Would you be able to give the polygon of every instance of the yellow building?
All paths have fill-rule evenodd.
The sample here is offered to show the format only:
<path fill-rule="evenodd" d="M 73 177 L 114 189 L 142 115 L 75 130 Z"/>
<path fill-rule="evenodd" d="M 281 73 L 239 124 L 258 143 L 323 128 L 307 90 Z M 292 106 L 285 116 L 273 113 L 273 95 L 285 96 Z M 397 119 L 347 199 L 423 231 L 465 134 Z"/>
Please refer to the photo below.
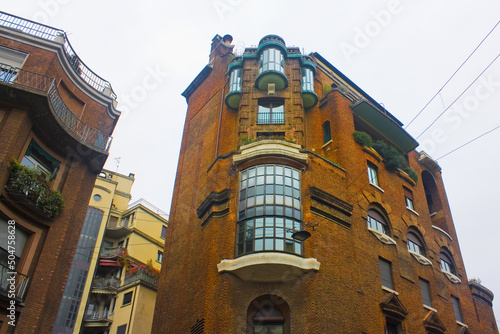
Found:
<path fill-rule="evenodd" d="M 125 175 L 114 172 L 103 170 L 96 180 L 89 206 L 86 222 L 82 231 L 76 254 L 87 255 L 89 266 L 86 277 L 82 278 L 82 259 L 75 256 L 56 322 L 55 333 L 150 333 L 156 297 L 157 281 L 162 259 L 164 242 L 168 222 L 166 213 L 145 200 L 141 199 L 130 204 L 131 190 L 134 180 L 134 174 Z M 98 231 L 96 225 L 93 232 L 91 221 L 101 218 Z M 94 245 L 89 245 L 89 240 L 95 239 Z"/>

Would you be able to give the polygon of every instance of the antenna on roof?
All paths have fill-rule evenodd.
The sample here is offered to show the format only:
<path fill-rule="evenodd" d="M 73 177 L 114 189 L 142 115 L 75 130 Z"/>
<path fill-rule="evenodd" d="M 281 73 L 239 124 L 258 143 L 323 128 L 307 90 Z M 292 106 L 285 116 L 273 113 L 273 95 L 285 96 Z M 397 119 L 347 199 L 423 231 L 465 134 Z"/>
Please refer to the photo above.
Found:
<path fill-rule="evenodd" d="M 121 157 L 119 157 L 115 158 L 115 159 L 117 163 L 116 172 L 118 172 L 119 166 L 121 159 Z"/>

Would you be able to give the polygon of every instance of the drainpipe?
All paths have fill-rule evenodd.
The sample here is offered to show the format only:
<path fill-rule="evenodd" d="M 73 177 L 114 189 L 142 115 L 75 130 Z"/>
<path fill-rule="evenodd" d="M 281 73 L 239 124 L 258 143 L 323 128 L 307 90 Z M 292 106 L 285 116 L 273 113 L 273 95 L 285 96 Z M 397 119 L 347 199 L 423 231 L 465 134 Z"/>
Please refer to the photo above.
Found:
<path fill-rule="evenodd" d="M 219 117 L 218 126 L 217 139 L 216 143 L 215 156 L 215 160 L 217 160 L 218 154 L 219 141 L 220 137 L 221 122 L 223 106 L 224 95 L 225 89 L 225 85 L 222 90 L 221 100 L 220 107 Z"/>

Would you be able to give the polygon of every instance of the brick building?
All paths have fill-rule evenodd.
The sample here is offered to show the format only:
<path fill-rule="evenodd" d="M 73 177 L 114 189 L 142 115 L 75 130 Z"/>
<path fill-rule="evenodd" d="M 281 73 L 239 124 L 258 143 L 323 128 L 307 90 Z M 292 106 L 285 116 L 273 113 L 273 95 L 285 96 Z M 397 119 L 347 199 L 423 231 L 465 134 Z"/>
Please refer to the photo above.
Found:
<path fill-rule="evenodd" d="M 109 83 L 90 70 L 76 54 L 63 31 L 0 12 L 0 271 L 1 284 L 0 303 L 0 333 L 51 333 L 84 219 L 95 180 L 106 160 L 113 130 L 120 114 L 116 108 L 116 97 Z M 15 237 L 15 245 L 11 244 L 11 236 Z M 8 324 L 14 319 L 15 327 Z"/>
<path fill-rule="evenodd" d="M 492 307 L 493 293 L 478 283 L 468 281 L 443 185 L 440 166 L 426 154 L 415 150 L 418 144 L 402 127 L 400 122 L 318 53 L 303 55 L 297 47 L 287 47 L 283 39 L 275 35 L 264 36 L 257 47 L 246 48 L 241 55 L 234 55 L 231 36 L 216 36 L 212 41 L 208 64 L 184 92 L 188 105 L 157 299 L 152 333 L 498 333 Z"/>

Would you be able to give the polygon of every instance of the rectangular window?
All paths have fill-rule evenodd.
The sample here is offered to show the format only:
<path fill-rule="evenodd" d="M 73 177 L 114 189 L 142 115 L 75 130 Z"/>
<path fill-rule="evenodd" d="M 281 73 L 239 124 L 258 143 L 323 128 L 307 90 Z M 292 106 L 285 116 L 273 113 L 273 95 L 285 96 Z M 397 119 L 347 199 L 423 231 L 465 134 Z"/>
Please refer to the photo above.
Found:
<path fill-rule="evenodd" d="M 403 187 L 405 199 L 406 207 L 409 209 L 414 211 L 413 196 L 413 195 L 412 191 L 405 187 Z"/>
<path fill-rule="evenodd" d="M 122 306 L 125 305 L 130 304 L 132 300 L 132 298 L 133 292 L 131 291 L 129 292 L 128 292 L 124 294 L 123 299 Z"/>
<path fill-rule="evenodd" d="M 165 239 L 166 237 L 167 230 L 167 226 L 163 225 L 161 229 L 161 238 Z"/>
<path fill-rule="evenodd" d="M 123 324 L 125 325 L 121 325 L 117 327 L 117 329 L 116 334 L 126 334 L 127 324 Z"/>
<path fill-rule="evenodd" d="M 112 314 L 114 313 L 115 306 L 116 304 L 116 299 L 118 298 L 114 297 L 111 302 L 110 311 L 109 313 Z"/>
<path fill-rule="evenodd" d="M 460 300 L 456 297 L 455 296 L 451 296 L 452 303 L 455 315 L 456 321 L 463 322 L 461 310 Z"/>
<path fill-rule="evenodd" d="M 376 166 L 369 162 L 368 161 L 367 167 L 369 182 L 374 185 L 378 187 L 379 185 L 378 174 L 377 167 Z"/>
<path fill-rule="evenodd" d="M 259 102 L 257 119 L 257 124 L 285 124 L 284 111 L 284 105 L 283 101 L 263 101 Z"/>
<path fill-rule="evenodd" d="M 157 257 L 157 261 L 161 263 L 162 261 L 163 256 L 163 252 L 159 251 L 158 250 Z"/>
<path fill-rule="evenodd" d="M 380 274 L 381 274 L 382 286 L 383 286 L 392 290 L 394 290 L 394 286 L 392 276 L 392 271 L 391 266 L 392 266 L 391 262 L 381 258 L 379 258 Z"/>
<path fill-rule="evenodd" d="M 25 155 L 21 161 L 21 165 L 27 166 L 27 167 L 35 169 L 53 178 L 54 178 L 59 168 L 60 163 L 55 159 L 35 142 L 31 140 L 31 142 L 25 154 Z"/>
<path fill-rule="evenodd" d="M 323 131 L 324 139 L 324 143 L 329 143 L 327 142 L 331 141 L 331 130 L 330 123 L 329 121 L 325 121 L 323 124 Z"/>
<path fill-rule="evenodd" d="M 430 290 L 430 286 L 429 282 L 421 278 L 419 278 L 419 281 L 421 290 L 421 294 L 423 302 L 423 304 L 427 306 L 432 307 L 432 303 Z"/>

